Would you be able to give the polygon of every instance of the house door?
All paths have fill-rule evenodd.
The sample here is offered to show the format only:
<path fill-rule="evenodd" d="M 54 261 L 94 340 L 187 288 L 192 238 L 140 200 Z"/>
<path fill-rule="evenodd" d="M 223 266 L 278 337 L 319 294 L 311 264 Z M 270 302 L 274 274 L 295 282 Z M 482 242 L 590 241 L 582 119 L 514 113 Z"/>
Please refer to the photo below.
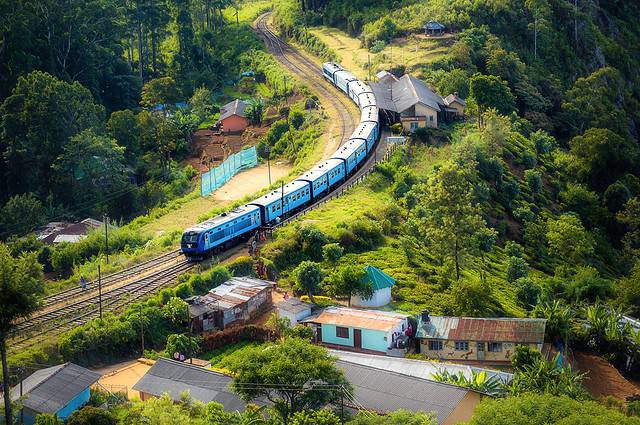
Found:
<path fill-rule="evenodd" d="M 316 343 L 321 343 L 322 341 L 322 330 L 321 326 L 318 326 L 316 329 Z"/>
<path fill-rule="evenodd" d="M 483 342 L 477 342 L 477 360 L 482 361 L 486 360 L 485 359 L 485 343 Z"/>
<path fill-rule="evenodd" d="M 361 330 L 359 329 L 354 329 L 354 348 L 359 349 L 363 348 L 362 347 L 362 339 Z"/>

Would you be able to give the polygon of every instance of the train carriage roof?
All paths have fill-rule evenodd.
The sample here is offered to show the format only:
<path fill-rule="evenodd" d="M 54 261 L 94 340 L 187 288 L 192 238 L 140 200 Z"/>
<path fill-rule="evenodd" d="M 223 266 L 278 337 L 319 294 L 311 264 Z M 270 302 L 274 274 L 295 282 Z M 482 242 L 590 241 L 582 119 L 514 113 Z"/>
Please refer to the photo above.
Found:
<path fill-rule="evenodd" d="M 304 187 L 308 187 L 310 183 L 298 180 L 295 180 L 285 185 L 284 185 L 283 189 L 277 189 L 270 192 L 250 202 L 251 204 L 255 205 L 259 205 L 265 207 L 280 199 L 284 196 L 286 196 Z"/>
<path fill-rule="evenodd" d="M 322 162 L 318 164 L 309 171 L 313 171 L 322 172 L 327 172 L 339 166 L 343 166 L 343 161 L 342 161 L 338 159 L 329 159 L 327 160 Z"/>
<path fill-rule="evenodd" d="M 354 75 L 349 72 L 344 70 L 340 70 L 335 73 L 335 78 L 342 78 L 343 80 L 350 81 L 355 81 L 358 79 Z"/>
<path fill-rule="evenodd" d="M 342 146 L 339 150 L 335 152 L 332 158 L 342 159 L 346 159 L 354 153 L 361 145 L 365 143 L 364 139 L 356 138 L 350 138 L 350 140 Z"/>
<path fill-rule="evenodd" d="M 367 139 L 375 128 L 375 124 L 370 122 L 361 122 L 356 128 L 349 139 Z"/>
<path fill-rule="evenodd" d="M 328 70 L 333 73 L 344 69 L 341 66 L 334 62 L 326 62 L 324 63 L 323 64 L 323 68 Z"/>
<path fill-rule="evenodd" d="M 223 213 L 191 227 L 185 230 L 185 232 L 200 232 L 208 230 L 211 228 L 220 226 L 252 212 L 259 211 L 259 208 L 253 205 L 245 204 L 234 209 L 226 213 Z"/>
<path fill-rule="evenodd" d="M 361 122 L 372 121 L 378 122 L 379 120 L 379 110 L 377 106 L 366 106 L 361 109 Z"/>

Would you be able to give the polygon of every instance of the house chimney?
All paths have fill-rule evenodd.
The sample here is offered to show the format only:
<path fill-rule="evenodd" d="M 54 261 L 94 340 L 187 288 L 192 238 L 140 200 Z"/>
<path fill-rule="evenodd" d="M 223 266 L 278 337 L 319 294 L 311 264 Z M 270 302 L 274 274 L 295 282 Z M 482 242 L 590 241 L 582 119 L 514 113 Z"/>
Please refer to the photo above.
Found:
<path fill-rule="evenodd" d="M 421 314 L 421 319 L 424 325 L 425 324 L 430 323 L 430 321 L 429 310 L 423 310 Z"/>
<path fill-rule="evenodd" d="M 456 92 L 458 91 L 454 92 L 454 96 L 458 97 L 458 92 Z"/>

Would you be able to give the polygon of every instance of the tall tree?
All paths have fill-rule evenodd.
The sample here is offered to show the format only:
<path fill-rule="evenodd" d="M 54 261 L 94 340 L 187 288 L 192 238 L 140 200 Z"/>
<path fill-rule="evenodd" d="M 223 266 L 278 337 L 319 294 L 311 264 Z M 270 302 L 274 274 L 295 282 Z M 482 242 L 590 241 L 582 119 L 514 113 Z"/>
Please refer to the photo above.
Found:
<path fill-rule="evenodd" d="M 299 291 L 305 292 L 309 297 L 312 302 L 315 302 L 313 294 L 318 291 L 322 277 L 322 273 L 317 263 L 310 261 L 302 261 L 294 271 L 293 274 L 295 281 L 295 288 Z"/>
<path fill-rule="evenodd" d="M 416 230 L 428 243 L 428 249 L 432 250 L 443 258 L 452 260 L 455 266 L 456 281 L 460 278 L 461 264 L 466 256 L 474 252 L 476 247 L 475 237 L 481 232 L 486 232 L 486 221 L 482 218 L 480 207 L 474 197 L 474 187 L 472 181 L 475 177 L 473 169 L 450 161 L 431 176 L 427 184 L 418 185 L 419 208 L 416 208 L 412 215 L 412 220 Z"/>
<path fill-rule="evenodd" d="M 349 308 L 351 305 L 351 297 L 354 295 L 358 295 L 365 299 L 370 298 L 373 294 L 373 289 L 371 283 L 366 281 L 365 280 L 366 273 L 362 266 L 350 264 L 333 273 L 329 278 L 328 287 L 330 293 L 337 296 L 347 297 Z"/>
<path fill-rule="evenodd" d="M 6 245 L 0 243 L 0 353 L 2 364 L 4 394 L 5 416 L 7 424 L 13 424 L 11 406 L 9 372 L 7 361 L 7 340 L 17 320 L 26 318 L 39 307 L 41 298 L 44 292 L 44 286 L 42 268 L 38 261 L 35 253 L 24 254 L 18 258 L 13 258 Z"/>
<path fill-rule="evenodd" d="M 0 107 L 0 149 L 3 153 L 7 172 L 6 182 L 9 195 L 31 191 L 45 197 L 53 174 L 52 161 L 60 155 L 72 136 L 85 129 L 100 126 L 104 116 L 104 108 L 94 102 L 93 97 L 89 91 L 77 82 L 69 84 L 41 71 L 35 71 L 21 78 L 11 94 Z"/>
<path fill-rule="evenodd" d="M 298 338 L 286 338 L 282 343 L 266 346 L 259 346 L 242 351 L 242 355 L 232 357 L 227 366 L 234 376 L 232 389 L 248 402 L 261 397 L 267 398 L 272 403 L 285 425 L 289 423 L 294 412 L 317 408 L 339 401 L 343 388 L 349 389 L 349 385 L 326 349 Z"/>
<path fill-rule="evenodd" d="M 547 230 L 546 237 L 551 251 L 562 261 L 572 265 L 583 264 L 589 256 L 593 255 L 594 251 L 594 242 L 592 236 L 584 228 L 579 218 L 572 214 L 564 214 L 556 219 L 550 217 L 547 221 Z"/>
<path fill-rule="evenodd" d="M 470 95 L 477 105 L 478 111 L 478 124 L 482 127 L 484 112 L 490 108 L 495 108 L 500 114 L 508 114 L 514 111 L 515 107 L 515 99 L 507 83 L 498 76 L 475 74 L 470 81 Z"/>

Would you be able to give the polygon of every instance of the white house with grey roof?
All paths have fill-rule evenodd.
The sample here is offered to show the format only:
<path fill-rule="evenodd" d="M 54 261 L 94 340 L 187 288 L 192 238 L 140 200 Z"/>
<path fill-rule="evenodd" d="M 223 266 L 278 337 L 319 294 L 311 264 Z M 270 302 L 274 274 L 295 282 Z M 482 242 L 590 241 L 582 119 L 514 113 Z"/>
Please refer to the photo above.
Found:
<path fill-rule="evenodd" d="M 400 122 L 405 132 L 412 132 L 421 127 L 438 128 L 440 122 L 451 119 L 462 114 L 466 102 L 455 95 L 456 103 L 451 95 L 444 99 L 432 90 L 422 81 L 408 74 L 403 75 L 400 79 L 392 77 L 390 73 L 379 72 L 378 82 L 369 82 L 374 93 L 378 105 L 393 122 Z M 451 99 L 452 105 L 448 104 L 446 99 Z"/>
<path fill-rule="evenodd" d="M 90 370 L 72 363 L 63 364 L 39 370 L 32 374 L 11 390 L 11 400 L 15 403 L 21 401 L 24 424 L 29 425 L 34 424 L 38 414 L 45 413 L 55 415 L 60 419 L 64 421 L 74 412 L 86 404 L 90 397 L 90 387 L 100 379 L 101 375 Z"/>

